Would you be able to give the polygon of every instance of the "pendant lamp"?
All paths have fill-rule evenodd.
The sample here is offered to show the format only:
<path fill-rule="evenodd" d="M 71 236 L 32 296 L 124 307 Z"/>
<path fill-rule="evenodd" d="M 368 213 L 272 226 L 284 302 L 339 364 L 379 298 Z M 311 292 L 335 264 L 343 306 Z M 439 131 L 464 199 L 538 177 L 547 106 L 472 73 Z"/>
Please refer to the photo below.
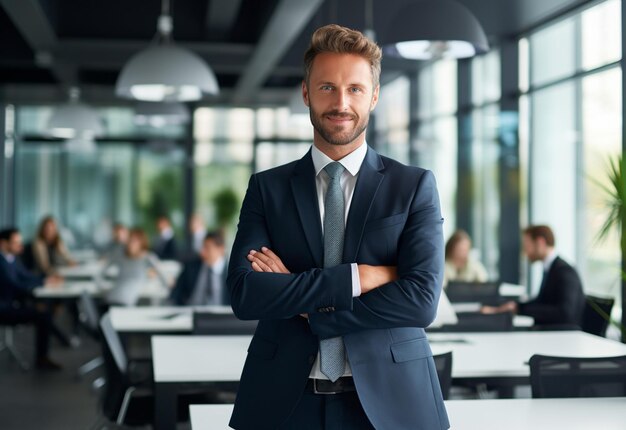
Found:
<path fill-rule="evenodd" d="M 443 58 L 451 58 L 455 59 L 466 58 L 487 52 L 489 48 L 487 38 L 479 22 L 466 6 L 454 0 L 418 0 L 408 3 L 402 7 L 394 14 L 380 43 L 383 47 L 385 54 L 390 56 L 420 60 L 429 60 Z"/>
<path fill-rule="evenodd" d="M 219 88 L 217 80 L 213 71 L 199 56 L 188 50 L 175 45 L 171 39 L 173 24 L 169 9 L 169 0 L 163 0 L 162 7 L 162 13 L 158 20 L 157 29 L 157 43 L 131 57 L 121 71 L 116 84 L 116 94 L 120 97 L 139 100 L 156 102 L 167 101 L 192 101 L 199 100 L 205 94 L 219 94 Z"/>
<path fill-rule="evenodd" d="M 97 112 L 89 106 L 79 101 L 80 97 L 80 91 L 77 87 L 72 87 L 69 92 L 69 102 L 59 106 L 55 109 L 48 122 L 47 126 L 47 130 L 50 136 L 65 139 L 69 139 L 92 140 L 103 133 L 103 127 Z"/>

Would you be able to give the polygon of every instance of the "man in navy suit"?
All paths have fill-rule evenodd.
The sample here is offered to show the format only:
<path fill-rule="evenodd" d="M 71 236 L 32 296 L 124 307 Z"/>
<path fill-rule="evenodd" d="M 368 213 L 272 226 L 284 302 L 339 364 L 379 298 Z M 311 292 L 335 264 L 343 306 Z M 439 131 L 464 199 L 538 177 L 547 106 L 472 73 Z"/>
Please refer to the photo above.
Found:
<path fill-rule="evenodd" d="M 172 226 L 169 219 L 164 216 L 160 216 L 157 220 L 157 230 L 158 234 L 154 241 L 153 252 L 162 260 L 175 260 L 179 258 L 177 244 Z"/>
<path fill-rule="evenodd" d="M 170 301 L 177 305 L 182 306 L 226 305 L 231 304 L 227 293 L 225 283 L 227 271 L 225 257 L 225 242 L 222 233 L 213 230 L 205 235 L 198 257 L 186 262 L 170 295 Z"/>
<path fill-rule="evenodd" d="M 435 430 L 449 427 L 430 347 L 423 329 L 434 320 L 441 287 L 443 267 L 442 221 L 434 176 L 429 171 L 404 165 L 376 153 L 364 142 L 369 116 L 378 101 L 381 49 L 359 32 L 331 24 L 315 31 L 305 57 L 305 78 L 301 87 L 314 129 L 314 143 L 309 153 L 299 160 L 252 176 L 241 211 L 237 235 L 232 251 L 227 282 L 234 312 L 239 318 L 260 320 L 249 348 L 230 425 L 236 429 L 330 429 Z"/>
<path fill-rule="evenodd" d="M 23 299 L 29 296 L 33 289 L 45 284 L 53 286 L 61 281 L 60 277 L 54 276 L 46 278 L 28 272 L 21 263 L 18 257 L 23 250 L 22 237 L 18 230 L 13 227 L 0 231 L 0 324 L 34 324 L 36 331 L 35 363 L 37 368 L 45 370 L 57 370 L 62 367 L 48 357 L 49 338 L 52 327 L 51 316 L 49 312 L 42 311 L 32 306 L 24 304 Z"/>
<path fill-rule="evenodd" d="M 575 268 L 558 256 L 555 250 L 555 239 L 552 229 L 545 225 L 532 225 L 523 230 L 523 248 L 524 252 L 531 263 L 542 262 L 543 268 L 543 276 L 538 295 L 532 300 L 524 303 L 512 301 L 504 303 L 497 307 L 483 306 L 482 313 L 493 313 L 510 312 L 533 317 L 535 326 L 546 329 L 558 326 L 575 328 L 581 326 L 585 301 L 585 297 L 581 280 Z"/>

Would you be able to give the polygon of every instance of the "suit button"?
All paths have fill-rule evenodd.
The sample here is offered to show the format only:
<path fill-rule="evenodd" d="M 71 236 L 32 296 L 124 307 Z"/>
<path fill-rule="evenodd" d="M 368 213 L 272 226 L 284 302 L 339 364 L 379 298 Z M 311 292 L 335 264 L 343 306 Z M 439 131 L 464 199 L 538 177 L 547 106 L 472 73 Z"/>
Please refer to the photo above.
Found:
<path fill-rule="evenodd" d="M 335 311 L 335 308 L 333 307 L 329 307 L 328 310 L 331 311 Z"/>

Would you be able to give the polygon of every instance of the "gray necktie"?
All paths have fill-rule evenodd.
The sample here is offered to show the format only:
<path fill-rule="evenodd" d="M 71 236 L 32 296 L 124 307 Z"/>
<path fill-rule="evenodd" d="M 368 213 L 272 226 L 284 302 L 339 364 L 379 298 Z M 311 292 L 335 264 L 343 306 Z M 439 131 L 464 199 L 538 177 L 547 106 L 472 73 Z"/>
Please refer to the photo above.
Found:
<path fill-rule="evenodd" d="M 344 168 L 339 162 L 334 162 L 327 165 L 324 169 L 330 178 L 328 188 L 326 192 L 324 210 L 324 268 L 332 267 L 341 264 L 342 260 L 345 227 L 344 222 L 345 213 L 343 192 L 340 185 L 340 179 Z M 345 355 L 345 348 L 341 337 L 320 340 L 320 369 L 331 381 L 335 381 L 344 374 L 346 360 Z"/>
<path fill-rule="evenodd" d="M 214 299 L 213 284 L 213 272 L 211 268 L 203 264 L 200 270 L 194 290 L 189 300 L 188 305 L 193 306 L 202 306 L 211 304 L 211 299 Z"/>

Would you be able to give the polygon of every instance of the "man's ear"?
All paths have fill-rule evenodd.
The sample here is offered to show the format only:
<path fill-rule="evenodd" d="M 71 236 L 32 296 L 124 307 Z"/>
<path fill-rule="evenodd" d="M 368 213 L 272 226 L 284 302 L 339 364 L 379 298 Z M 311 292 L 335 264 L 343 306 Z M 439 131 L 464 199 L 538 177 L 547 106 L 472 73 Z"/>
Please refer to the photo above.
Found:
<path fill-rule="evenodd" d="M 301 86 L 302 84 L 302 96 L 304 103 L 307 107 L 310 107 L 309 97 L 308 90 L 307 86 L 305 81 L 303 80 Z"/>
<path fill-rule="evenodd" d="M 370 112 L 373 111 L 376 106 L 378 102 L 379 96 L 380 85 L 378 85 L 374 88 L 373 92 L 372 99 L 370 107 Z"/>

